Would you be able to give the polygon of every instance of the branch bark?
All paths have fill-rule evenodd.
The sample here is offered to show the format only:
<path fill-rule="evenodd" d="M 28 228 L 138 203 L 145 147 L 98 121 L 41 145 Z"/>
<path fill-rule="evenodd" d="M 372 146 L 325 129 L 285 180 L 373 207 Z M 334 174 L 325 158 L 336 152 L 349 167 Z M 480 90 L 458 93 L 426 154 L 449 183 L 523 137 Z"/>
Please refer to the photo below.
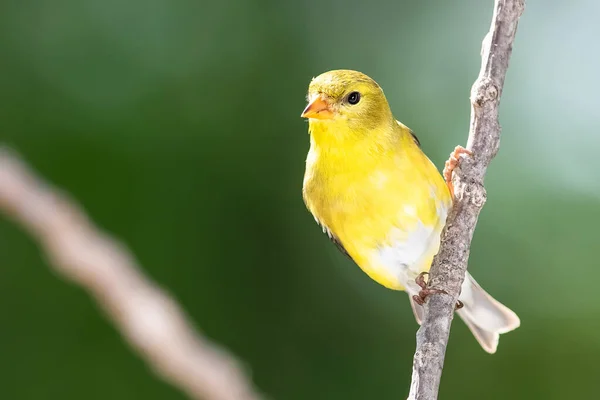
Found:
<path fill-rule="evenodd" d="M 499 149 L 500 135 L 500 126 L 498 120 L 498 108 L 519 19 L 525 7 L 525 0 L 495 0 L 493 16 L 490 30 L 483 41 L 482 48 L 482 61 L 480 73 L 471 90 L 471 119 L 467 148 L 473 152 L 473 157 L 463 157 L 453 176 L 453 183 L 455 191 L 455 201 L 442 237 L 440 250 L 434 260 L 430 271 L 429 282 L 430 287 L 443 290 L 448 294 L 435 294 L 428 296 L 425 306 L 425 316 L 421 326 L 417 333 L 417 344 L 413 364 L 412 379 L 409 400 L 433 400 L 437 399 L 447 344 L 455 307 L 466 272 L 471 242 L 479 214 L 486 200 L 486 193 L 483 183 L 487 168 Z"/>
<path fill-rule="evenodd" d="M 193 329 L 180 306 L 163 290 L 146 277 L 130 252 L 121 244 L 96 228 L 77 204 L 38 177 L 15 155 L 0 145 L 0 210 L 28 231 L 41 245 L 55 271 L 64 278 L 74 282 L 90 293 L 129 343 L 158 375 L 180 389 L 193 399 L 216 400 L 259 400 L 259 396 L 243 373 L 238 361 L 226 351 L 210 342 Z"/>

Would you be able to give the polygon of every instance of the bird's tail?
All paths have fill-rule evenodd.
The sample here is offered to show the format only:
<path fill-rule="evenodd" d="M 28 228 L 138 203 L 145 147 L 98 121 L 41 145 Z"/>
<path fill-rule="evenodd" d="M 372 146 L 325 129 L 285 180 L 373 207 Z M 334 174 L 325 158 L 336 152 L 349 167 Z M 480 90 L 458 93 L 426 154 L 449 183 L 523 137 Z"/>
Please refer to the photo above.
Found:
<path fill-rule="evenodd" d="M 500 334 L 506 333 L 517 328 L 520 324 L 520 320 L 514 312 L 496 300 L 485 291 L 479 285 L 468 272 L 463 283 L 459 300 L 463 302 L 464 307 L 457 311 L 459 315 L 467 325 L 484 350 L 490 353 L 495 353 L 498 343 Z"/>
<path fill-rule="evenodd" d="M 491 353 L 495 353 L 498 343 L 500 334 L 506 333 L 517 328 L 520 324 L 520 320 L 514 312 L 496 300 L 485 291 L 479 285 L 468 272 L 462 285 L 461 292 L 459 299 L 465 307 L 457 311 L 459 315 L 467 325 L 477 340 L 486 352 Z M 422 309 L 420 306 L 413 304 L 413 310 L 419 324 L 422 318 Z"/>

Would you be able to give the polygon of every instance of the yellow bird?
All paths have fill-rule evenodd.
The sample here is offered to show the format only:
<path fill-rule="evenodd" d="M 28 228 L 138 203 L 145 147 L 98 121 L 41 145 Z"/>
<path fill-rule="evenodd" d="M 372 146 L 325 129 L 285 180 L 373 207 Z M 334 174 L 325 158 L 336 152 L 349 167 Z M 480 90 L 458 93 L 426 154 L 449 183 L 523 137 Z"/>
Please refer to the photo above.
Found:
<path fill-rule="evenodd" d="M 422 290 L 415 280 L 421 272 L 429 271 L 434 255 L 439 251 L 440 236 L 452 203 L 451 190 L 434 165 L 422 151 L 418 140 L 411 130 L 394 118 L 382 89 L 373 79 L 357 71 L 345 70 L 334 70 L 322 74 L 311 81 L 308 91 L 308 104 L 301 116 L 309 120 L 310 143 L 303 185 L 303 196 L 306 206 L 333 242 L 375 281 L 388 288 L 407 291 L 418 324 L 422 319 L 422 310 L 413 297 Z M 467 274 L 461 290 L 460 300 L 465 306 L 457 312 L 466 323 L 484 350 L 492 354 L 496 351 L 499 335 L 517 328 L 521 323 L 516 314 L 490 296 Z"/>

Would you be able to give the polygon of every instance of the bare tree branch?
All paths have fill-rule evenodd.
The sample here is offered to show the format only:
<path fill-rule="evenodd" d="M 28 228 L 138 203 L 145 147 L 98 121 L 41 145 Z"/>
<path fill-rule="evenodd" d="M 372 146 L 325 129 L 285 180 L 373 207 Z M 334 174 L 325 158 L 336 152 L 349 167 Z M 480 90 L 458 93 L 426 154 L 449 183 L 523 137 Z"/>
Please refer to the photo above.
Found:
<path fill-rule="evenodd" d="M 498 108 L 519 19 L 524 9 L 524 0 L 495 0 L 494 11 L 490 30 L 483 42 L 482 49 L 482 63 L 480 73 L 472 88 L 471 95 L 471 121 L 467 148 L 473 152 L 473 157 L 462 157 L 460 165 L 455 171 L 453 181 L 456 197 L 454 207 L 448 218 L 446 227 L 442 236 L 440 250 L 432 265 L 429 286 L 433 288 L 444 290 L 447 294 L 434 294 L 428 297 L 425 306 L 425 317 L 417 334 L 417 345 L 414 358 L 412 380 L 409 400 L 433 400 L 437 398 L 447 344 L 455 307 L 466 272 L 471 242 L 479 214 L 486 200 L 486 193 L 483 183 L 487 167 L 498 151 L 500 138 L 500 126 L 498 122 Z"/>
<path fill-rule="evenodd" d="M 79 206 L 65 195 L 35 176 L 24 163 L 8 150 L 0 146 L 0 210 L 27 230 L 40 243 L 56 272 L 86 289 L 96 300 L 130 344 L 146 361 L 158 375 L 180 389 L 193 399 L 217 400 L 259 400 L 259 396 L 243 373 L 238 362 L 226 351 L 211 343 L 194 330 L 181 309 L 171 297 L 144 275 L 131 253 L 122 245 L 93 226 Z"/>

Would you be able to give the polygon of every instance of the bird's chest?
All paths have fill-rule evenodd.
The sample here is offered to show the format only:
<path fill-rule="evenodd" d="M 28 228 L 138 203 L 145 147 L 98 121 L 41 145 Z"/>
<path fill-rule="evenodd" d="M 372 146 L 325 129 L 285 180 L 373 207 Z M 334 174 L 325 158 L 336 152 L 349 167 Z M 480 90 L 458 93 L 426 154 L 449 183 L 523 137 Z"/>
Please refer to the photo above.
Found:
<path fill-rule="evenodd" d="M 322 226 L 329 230 L 343 242 L 345 246 L 351 247 L 356 245 L 373 246 L 385 239 L 386 232 L 392 229 L 401 206 L 402 188 L 400 184 L 400 177 L 394 176 L 394 172 L 379 168 L 353 172 L 340 170 L 334 171 L 324 171 L 317 168 L 313 170 L 307 168 L 304 185 L 304 197 L 308 208 Z"/>

